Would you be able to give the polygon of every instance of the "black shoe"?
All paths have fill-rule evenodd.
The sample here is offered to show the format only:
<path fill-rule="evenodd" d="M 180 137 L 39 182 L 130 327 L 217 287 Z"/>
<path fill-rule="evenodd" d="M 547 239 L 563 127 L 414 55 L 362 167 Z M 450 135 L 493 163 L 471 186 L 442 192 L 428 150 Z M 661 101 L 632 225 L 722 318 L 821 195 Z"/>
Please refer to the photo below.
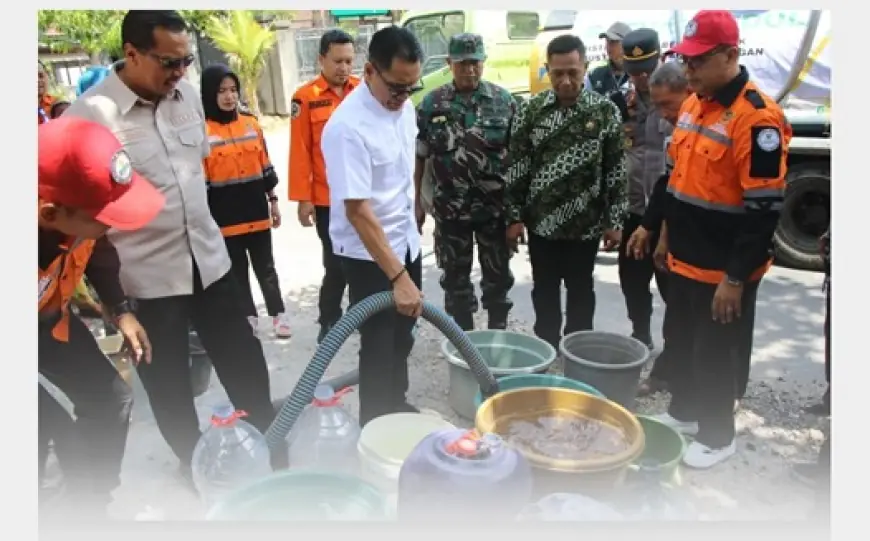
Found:
<path fill-rule="evenodd" d="M 831 412 L 830 397 L 830 389 L 827 389 L 823 397 L 822 401 L 804 408 L 804 412 L 818 416 L 830 416 Z"/>
<path fill-rule="evenodd" d="M 495 330 L 507 330 L 507 313 L 503 314 L 499 312 L 490 311 L 488 315 L 488 329 Z"/>
<path fill-rule="evenodd" d="M 452 317 L 463 331 L 469 331 L 474 330 L 473 314 L 469 313 L 462 313 L 464 314 L 454 315 Z"/>
<path fill-rule="evenodd" d="M 185 466 L 181 465 L 176 472 L 176 476 L 182 486 L 190 491 L 199 497 L 199 492 L 193 479 L 192 470 L 191 466 Z"/>

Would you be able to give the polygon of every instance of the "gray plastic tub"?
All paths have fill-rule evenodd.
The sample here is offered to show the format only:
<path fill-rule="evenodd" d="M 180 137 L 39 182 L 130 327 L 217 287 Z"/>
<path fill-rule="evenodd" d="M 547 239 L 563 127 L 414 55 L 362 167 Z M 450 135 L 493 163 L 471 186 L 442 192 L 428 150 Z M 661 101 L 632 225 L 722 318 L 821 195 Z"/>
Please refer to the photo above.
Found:
<path fill-rule="evenodd" d="M 542 373 L 546 372 L 555 360 L 557 356 L 556 350 L 548 343 L 536 337 L 504 330 L 480 330 L 466 332 L 469 338 L 479 351 L 494 377 L 498 378 L 512 375 Z M 454 346 L 446 339 L 442 342 L 441 349 L 449 364 L 449 403 L 456 413 L 467 419 L 474 419 L 477 409 L 474 398 L 480 389 L 475 377 Z"/>
<path fill-rule="evenodd" d="M 610 400 L 632 411 L 642 370 L 650 357 L 650 351 L 642 342 L 630 337 L 614 333 L 595 331 L 578 331 L 562 338 L 559 345 L 560 352 L 564 359 L 564 373 L 566 377 L 588 384 L 599 390 Z"/>

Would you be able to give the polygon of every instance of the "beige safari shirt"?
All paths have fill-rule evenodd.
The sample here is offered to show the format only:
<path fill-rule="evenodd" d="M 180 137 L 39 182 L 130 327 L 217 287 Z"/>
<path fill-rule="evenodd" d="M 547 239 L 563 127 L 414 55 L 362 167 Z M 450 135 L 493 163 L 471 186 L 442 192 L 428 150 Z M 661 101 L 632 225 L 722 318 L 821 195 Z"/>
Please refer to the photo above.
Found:
<path fill-rule="evenodd" d="M 194 87 L 182 79 L 172 95 L 159 101 L 157 106 L 140 98 L 124 84 L 114 70 L 107 78 L 77 99 L 65 113 L 95 121 L 109 128 L 121 142 L 129 155 L 135 170 L 157 187 L 166 199 L 165 207 L 149 225 L 137 231 L 124 232 L 112 230 L 107 234 L 117 250 L 121 264 L 120 277 L 126 293 L 135 298 L 147 299 L 193 294 L 193 260 L 198 267 L 203 287 L 207 287 L 230 271 L 231 264 L 222 235 L 209 210 L 202 161 L 210 152 L 201 101 Z"/>

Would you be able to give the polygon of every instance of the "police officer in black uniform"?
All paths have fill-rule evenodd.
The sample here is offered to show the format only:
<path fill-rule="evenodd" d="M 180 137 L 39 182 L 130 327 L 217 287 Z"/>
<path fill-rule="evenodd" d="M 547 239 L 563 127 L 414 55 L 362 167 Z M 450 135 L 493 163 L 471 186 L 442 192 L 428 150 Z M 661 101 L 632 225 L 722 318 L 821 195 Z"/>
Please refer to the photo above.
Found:
<path fill-rule="evenodd" d="M 588 81 L 591 90 L 608 97 L 612 92 L 627 84 L 628 78 L 623 66 L 623 53 L 622 40 L 632 29 L 624 22 L 615 22 L 604 32 L 599 35 L 600 39 L 606 40 L 606 48 L 608 59 L 608 64 L 593 69 L 588 75 Z"/>

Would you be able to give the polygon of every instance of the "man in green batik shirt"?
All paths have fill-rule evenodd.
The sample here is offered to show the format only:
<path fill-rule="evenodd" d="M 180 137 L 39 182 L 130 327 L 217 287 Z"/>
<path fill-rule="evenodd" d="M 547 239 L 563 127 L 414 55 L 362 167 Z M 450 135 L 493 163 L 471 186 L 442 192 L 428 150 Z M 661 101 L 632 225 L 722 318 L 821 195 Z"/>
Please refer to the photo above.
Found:
<path fill-rule="evenodd" d="M 583 87 L 586 65 L 584 44 L 575 35 L 561 35 L 547 46 L 547 68 L 552 88 L 533 97 L 514 119 L 510 136 L 509 158 L 511 162 L 506 190 L 506 198 L 509 215 L 507 237 L 513 248 L 528 228 L 528 245 L 533 281 L 532 300 L 536 315 L 535 334 L 556 347 L 562 335 L 561 283 L 565 283 L 566 301 L 564 335 L 593 328 L 595 298 L 593 274 L 597 252 L 603 238 L 605 250 L 618 249 L 628 205 L 624 134 L 617 107 L 605 97 Z"/>
<path fill-rule="evenodd" d="M 417 109 L 418 134 L 415 179 L 418 194 L 417 211 L 418 226 L 422 227 L 425 216 L 420 196 L 426 160 L 430 160 L 433 188 L 432 213 L 436 224 L 435 241 L 438 264 L 443 273 L 440 282 L 445 294 L 445 309 L 465 331 L 473 329 L 473 314 L 479 309 L 471 278 L 475 237 L 477 242 L 481 274 L 482 305 L 488 312 L 488 328 L 505 330 L 512 303 L 507 295 L 515 282 L 509 266 L 512 253 L 507 244 L 504 190 L 507 172 L 507 142 L 510 122 L 516 110 L 516 102 L 508 90 L 481 79 L 486 56 L 482 36 L 465 32 L 451 37 L 448 48 L 448 58 L 454 81 L 435 89 L 424 98 Z"/>

